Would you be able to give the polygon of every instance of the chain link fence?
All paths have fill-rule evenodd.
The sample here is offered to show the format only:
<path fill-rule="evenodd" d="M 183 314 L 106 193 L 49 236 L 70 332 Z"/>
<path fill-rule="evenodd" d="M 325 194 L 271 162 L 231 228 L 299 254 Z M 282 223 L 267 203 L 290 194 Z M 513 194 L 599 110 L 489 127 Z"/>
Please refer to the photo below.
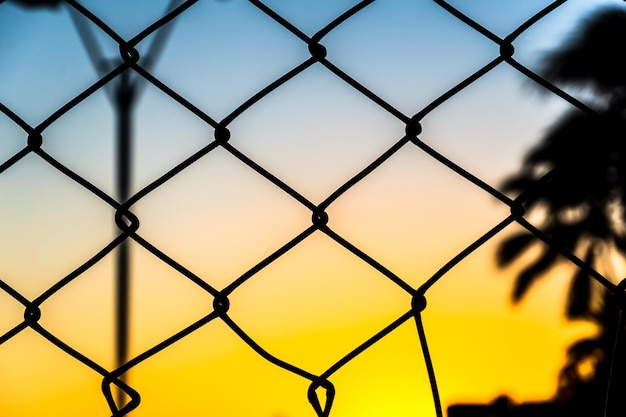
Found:
<path fill-rule="evenodd" d="M 157 49 L 181 15 L 194 14 L 198 1 L 174 1 L 167 13 L 130 38 L 118 34 L 94 11 L 74 0 L 55 2 L 26 2 L 28 7 L 68 8 L 88 49 L 94 33 L 112 40 L 119 48 L 119 59 L 106 61 L 91 57 L 97 68 L 99 79 L 53 112 L 40 123 L 32 125 L 8 105 L 0 103 L 0 112 L 22 130 L 21 149 L 0 162 L 0 174 L 7 175 L 27 158 L 38 158 L 62 176 L 99 200 L 113 215 L 109 220 L 118 230 L 116 236 L 87 260 L 33 298 L 26 296 L 6 279 L 0 265 L 0 290 L 23 307 L 23 320 L 0 335 L 0 345 L 10 342 L 24 332 L 34 332 L 102 378 L 101 391 L 113 416 L 124 416 L 141 406 L 141 393 L 127 377 L 148 360 L 212 323 L 221 322 L 260 357 L 272 365 L 307 382 L 309 391 L 303 393 L 318 417 L 332 415 L 335 388 L 333 375 L 407 322 L 414 321 L 429 381 L 436 416 L 443 416 L 437 381 L 437 363 L 431 359 L 428 332 L 422 320 L 431 289 L 446 279 L 448 272 L 510 225 L 516 223 L 556 250 L 572 263 L 595 278 L 616 294 L 622 290 L 525 218 L 524 204 L 527 194 L 512 198 L 420 139 L 421 133 L 429 127 L 422 121 L 467 88 L 502 66 L 510 67 L 526 79 L 588 114 L 596 114 L 592 108 L 542 78 L 516 60 L 515 41 L 545 17 L 559 9 L 567 0 L 553 1 L 503 38 L 498 36 L 444 0 L 432 0 L 452 20 L 462 23 L 500 51 L 488 63 L 423 107 L 408 114 L 393 106 L 332 61 L 323 42 L 328 35 L 379 1 L 369 0 L 356 3 L 311 36 L 262 1 L 249 0 L 248 4 L 278 29 L 288 34 L 308 49 L 309 57 L 258 91 L 223 118 L 207 113 L 152 72 L 157 52 L 153 50 L 144 57 L 137 50 L 139 44 L 149 38 Z M 312 237 L 323 234 L 361 262 L 379 273 L 405 293 L 411 301 L 402 314 L 342 357 L 338 357 L 322 373 L 315 373 L 287 361 L 267 349 L 229 314 L 233 297 L 244 284 L 258 280 L 261 272 Z M 350 190 L 380 168 L 399 151 L 408 148 L 413 148 L 455 175 L 510 208 L 510 214 L 496 223 L 481 236 L 449 260 L 419 286 L 412 286 L 407 278 L 393 272 L 394 265 L 387 265 L 336 231 L 328 214 L 329 207 L 339 201 Z M 217 151 L 225 151 L 253 171 L 257 177 L 270 184 L 310 213 L 311 224 L 238 277 L 219 288 L 142 234 L 141 219 L 134 207 Z M 313 202 L 281 176 L 246 153 L 238 144 L 238 137 L 230 128 L 233 122 L 254 111 L 266 97 L 284 88 L 314 68 L 321 69 L 342 82 L 383 113 L 390 115 L 405 132 L 389 147 L 318 203 Z M 209 295 L 214 300 L 202 318 L 137 355 L 129 355 L 129 284 L 130 242 L 141 247 L 177 273 L 179 278 L 193 284 L 196 291 Z M 42 305 L 53 300 L 110 254 L 116 255 L 116 365 L 110 370 L 42 325 Z M 213 137 L 206 146 L 190 154 L 175 167 L 135 192 L 130 187 L 133 157 L 131 150 L 133 107 L 140 82 L 160 91 L 212 131 Z M 71 165 L 61 162 L 46 151 L 46 134 L 61 118 L 104 89 L 113 103 L 117 123 L 116 186 L 115 196 L 77 173 Z M 0 8 L 15 7 L 8 0 Z"/>

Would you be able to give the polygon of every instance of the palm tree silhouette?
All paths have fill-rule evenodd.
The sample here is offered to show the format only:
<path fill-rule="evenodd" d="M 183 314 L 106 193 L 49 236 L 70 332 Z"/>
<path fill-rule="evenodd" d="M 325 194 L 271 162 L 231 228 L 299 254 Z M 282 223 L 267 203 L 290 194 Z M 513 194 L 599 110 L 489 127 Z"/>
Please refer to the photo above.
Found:
<path fill-rule="evenodd" d="M 622 280 L 615 265 L 626 260 L 626 89 L 626 61 L 624 57 L 626 34 L 626 9 L 615 7 L 598 9 L 557 49 L 546 55 L 540 72 L 545 79 L 557 85 L 575 87 L 591 95 L 599 113 L 593 114 L 578 110 L 570 111 L 554 124 L 541 141 L 525 158 L 521 170 L 507 179 L 503 187 L 507 191 L 527 194 L 523 203 L 528 213 L 537 213 L 539 220 L 535 224 L 555 241 L 578 256 L 594 269 L 613 281 Z M 620 320 L 618 301 L 613 294 L 584 271 L 576 268 L 568 291 L 565 313 L 568 318 L 587 320 L 597 325 L 598 331 L 594 336 L 577 341 L 568 348 L 566 363 L 561 371 L 557 394 L 553 401 L 571 404 L 571 416 L 626 415 L 626 402 L 606 393 L 626 386 L 625 347 L 623 343 L 625 332 Z M 530 262 L 517 274 L 512 294 L 512 302 L 519 302 L 533 284 L 562 260 L 555 248 L 543 245 L 539 256 Z M 507 238 L 498 248 L 497 260 L 499 267 L 507 267 L 539 242 L 529 231 Z M 549 176 L 540 179 L 549 170 Z"/>

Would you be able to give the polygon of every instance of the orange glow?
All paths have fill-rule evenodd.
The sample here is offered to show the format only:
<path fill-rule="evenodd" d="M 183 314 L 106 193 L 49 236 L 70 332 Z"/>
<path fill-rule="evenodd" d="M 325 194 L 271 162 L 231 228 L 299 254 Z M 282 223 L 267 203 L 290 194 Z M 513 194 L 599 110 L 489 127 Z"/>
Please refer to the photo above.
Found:
<path fill-rule="evenodd" d="M 428 290 L 424 324 L 444 410 L 450 404 L 462 401 L 485 402 L 505 393 L 516 401 L 548 399 L 554 392 L 565 345 L 594 329 L 562 319 L 564 274 L 559 273 L 539 283 L 521 305 L 513 307 L 507 302 L 515 270 L 497 271 L 492 263 L 497 241 L 489 242 L 449 271 Z M 412 298 L 405 291 L 320 232 L 316 232 L 235 290 L 230 296 L 229 316 L 268 353 L 313 374 L 320 374 L 409 310 Z M 132 416 L 202 415 L 213 412 L 222 416 L 316 416 L 306 397 L 310 381 L 269 363 L 239 339 L 224 323 L 217 319 L 132 368 L 128 383 L 142 394 L 142 403 Z M 403 193 L 389 194 L 384 204 L 372 197 L 382 184 L 392 181 L 386 175 L 396 176 L 396 187 L 420 188 L 415 179 L 402 174 L 404 158 L 413 152 L 401 153 L 394 168 L 373 176 L 362 195 L 358 189 L 330 211 L 332 228 L 395 269 L 415 287 L 426 280 L 452 252 L 461 249 L 506 215 L 505 210 L 490 198 L 465 200 L 472 210 L 459 211 L 450 206 L 435 215 L 433 206 L 405 197 Z M 391 413 L 395 416 L 434 415 L 433 399 L 414 320 L 409 320 L 329 377 L 337 391 L 332 413 L 333 417 L 372 416 Z M 63 353 L 29 329 L 0 346 L 0 388 L 6 395 L 0 410 L 9 417 L 30 417 L 51 409 L 67 415 L 107 415 L 107 406 L 100 392 L 101 376 Z M 139 355 L 212 311 L 212 296 L 134 243 L 131 356 Z M 109 256 L 42 305 L 42 325 L 57 337 L 103 366 L 113 367 L 112 319 L 113 291 L 113 258 Z M 220 266 L 237 264 L 228 258 L 214 270 L 222 274 L 210 275 L 212 262 L 204 262 L 201 254 L 190 255 L 184 266 L 205 276 L 215 276 L 214 285 L 231 281 Z M 276 248 L 250 240 L 237 243 L 241 254 L 269 253 Z M 455 198 L 473 196 L 473 189 L 444 176 L 446 190 L 456 190 Z M 18 324 L 22 313 L 17 302 L 3 304 L 10 322 Z M 284 230 L 299 228 L 300 217 L 285 217 Z M 359 225 L 375 219 L 380 230 L 362 229 Z M 417 227 L 409 220 L 417 215 L 431 219 Z M 202 246 L 202 224 L 196 237 L 186 244 Z M 228 222 L 211 229 L 214 234 L 227 233 Z M 385 218 L 376 211 L 393 210 L 396 215 Z M 167 242 L 166 235 L 156 233 L 151 239 Z M 146 236 L 157 231 L 146 221 Z M 171 249 L 184 255 L 184 248 L 173 245 Z M 167 204 L 157 205 L 167 212 Z"/>

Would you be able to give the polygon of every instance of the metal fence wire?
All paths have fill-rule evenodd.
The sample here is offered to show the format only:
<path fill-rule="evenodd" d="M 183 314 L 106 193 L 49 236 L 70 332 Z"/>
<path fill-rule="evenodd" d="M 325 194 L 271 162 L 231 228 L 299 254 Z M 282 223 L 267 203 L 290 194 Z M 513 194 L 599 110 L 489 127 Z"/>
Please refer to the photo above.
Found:
<path fill-rule="evenodd" d="M 33 127 L 7 105 L 0 103 L 0 111 L 24 131 L 23 148 L 0 165 L 0 174 L 8 172 L 29 155 L 35 156 L 111 208 L 116 212 L 111 221 L 119 230 L 116 237 L 84 263 L 33 299 L 28 298 L 7 282 L 0 280 L 0 289 L 24 307 L 24 320 L 0 336 L 0 346 L 25 331 L 34 331 L 47 341 L 102 377 L 102 393 L 113 416 L 121 417 L 140 407 L 140 394 L 126 376 L 148 359 L 156 355 L 212 322 L 221 321 L 259 356 L 270 363 L 309 382 L 308 392 L 302 392 L 318 416 L 330 416 L 335 395 L 333 374 L 408 321 L 414 321 L 431 388 L 436 415 L 441 417 L 443 413 L 437 387 L 436 368 L 429 353 L 428 334 L 422 320 L 430 289 L 445 278 L 451 269 L 511 224 L 518 224 L 618 295 L 622 290 L 525 218 L 524 204 L 529 195 L 525 193 L 513 199 L 448 158 L 421 140 L 422 120 L 460 92 L 498 67 L 507 66 L 584 112 L 595 115 L 594 110 L 518 62 L 515 56 L 514 44 L 517 38 L 546 16 L 564 4 L 566 0 L 554 1 L 502 39 L 443 0 L 433 0 L 441 9 L 499 47 L 499 53 L 486 65 L 413 114 L 405 114 L 363 85 L 328 58 L 324 40 L 328 34 L 372 5 L 376 0 L 361 1 L 333 20 L 311 37 L 260 0 L 247 0 L 250 4 L 282 30 L 302 42 L 308 49 L 310 57 L 260 90 L 220 121 L 206 113 L 151 73 L 152 62 L 139 54 L 136 46 L 150 36 L 164 36 L 179 16 L 193 12 L 198 0 L 174 1 L 167 13 L 130 39 L 125 39 L 95 14 L 76 0 L 62 0 L 48 4 L 68 8 L 86 42 L 94 31 L 100 32 L 118 44 L 120 60 L 101 64 L 97 81 L 49 115 L 43 122 Z M 277 357 L 258 343 L 229 314 L 230 298 L 246 281 L 255 280 L 259 272 L 315 234 L 323 234 L 407 293 L 412 301 L 405 313 L 332 364 L 323 373 L 315 374 Z M 226 151 L 311 213 L 311 225 L 222 289 L 218 289 L 142 236 L 139 218 L 132 209 L 137 203 L 217 149 Z M 407 147 L 415 148 L 460 178 L 510 207 L 510 214 L 447 262 L 432 276 L 416 288 L 385 265 L 339 234 L 329 224 L 328 207 L 342 198 L 345 193 L 375 171 L 400 150 Z M 251 158 L 237 146 L 237 139 L 229 129 L 231 123 L 245 113 L 255 111 L 255 106 L 269 94 L 282 88 L 314 67 L 321 68 L 341 80 L 365 100 L 374 103 L 380 111 L 392 115 L 406 133 L 371 163 L 331 193 L 320 204 L 315 204 L 277 175 Z M 129 296 L 128 245 L 130 241 L 142 247 L 196 286 L 213 297 L 213 304 L 204 317 L 137 356 L 129 357 L 128 348 Z M 129 106 L 133 105 L 136 80 L 151 85 L 185 108 L 212 130 L 214 138 L 203 148 L 133 195 L 129 188 L 131 163 Z M 109 254 L 117 254 L 116 324 L 116 368 L 110 371 L 55 335 L 41 324 L 41 305 L 63 291 L 69 285 Z M 113 197 L 46 152 L 46 129 L 98 91 L 106 89 L 118 112 L 117 195 Z M 27 7 L 38 7 L 40 2 L 31 1 Z"/>

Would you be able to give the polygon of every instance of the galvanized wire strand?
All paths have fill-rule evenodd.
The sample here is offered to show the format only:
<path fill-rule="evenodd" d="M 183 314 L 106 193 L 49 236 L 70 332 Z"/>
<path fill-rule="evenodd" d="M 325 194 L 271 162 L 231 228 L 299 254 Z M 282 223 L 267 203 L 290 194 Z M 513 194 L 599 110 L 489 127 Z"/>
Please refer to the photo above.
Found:
<path fill-rule="evenodd" d="M 10 119 L 15 123 L 21 127 L 25 132 L 30 133 L 33 131 L 33 128 L 15 113 L 10 109 L 0 102 L 0 111 L 3 113 Z"/>
<path fill-rule="evenodd" d="M 0 288 L 6 293 L 26 308 L 28 308 L 31 304 L 29 300 L 5 282 L 0 279 Z M 26 320 L 25 320 L 15 326 L 11 329 L 0 336 L 0 345 L 1 345 L 28 327 Z"/>
<path fill-rule="evenodd" d="M 311 41 L 317 43 L 331 31 L 350 18 L 360 12 L 368 6 L 372 4 L 376 0 L 363 0 L 339 16 L 330 23 L 316 33 L 312 36 Z"/>
<path fill-rule="evenodd" d="M 385 276 L 391 281 L 408 293 L 413 295 L 414 291 L 412 287 L 398 276 L 373 258 L 342 237 L 327 226 L 323 226 L 320 230 L 336 242 L 355 255 L 369 265 Z"/>
<path fill-rule="evenodd" d="M 362 180 L 395 154 L 407 144 L 412 139 L 408 136 L 405 136 L 397 142 L 381 155 L 378 158 L 341 186 L 317 206 L 318 209 L 323 211 L 346 192 Z"/>
<path fill-rule="evenodd" d="M 583 270 L 601 284 L 608 290 L 614 293 L 617 293 L 618 286 L 605 277 L 597 271 L 590 265 L 586 263 L 559 242 L 538 228 L 533 225 L 526 219 L 515 214 L 515 221 L 550 247 L 558 251 L 563 256 L 578 267 Z"/>
<path fill-rule="evenodd" d="M 42 122 L 35 128 L 35 131 L 42 132 L 49 126 L 59 118 L 87 98 L 128 69 L 130 65 L 127 63 L 122 63 L 107 74 L 78 95 L 75 98 L 68 102 L 52 114 Z"/>
<path fill-rule="evenodd" d="M 176 0 L 170 2 L 169 6 L 175 6 L 174 8 L 167 11 L 166 15 L 155 21 L 134 37 L 129 40 L 126 44 L 131 47 L 135 47 L 139 43 L 151 34 L 155 33 L 155 36 L 163 36 L 168 33 L 162 31 L 162 27 L 170 27 L 172 21 L 196 3 L 199 0 L 186 0 L 181 4 L 175 7 Z M 157 51 L 149 50 L 147 55 L 152 55 Z M 161 42 L 155 41 L 160 48 Z M 150 67 L 146 68 L 150 70 Z"/>
<path fill-rule="evenodd" d="M 118 209 L 122 207 L 118 202 L 96 186 L 58 161 L 53 157 L 42 149 L 40 148 L 36 148 L 32 151 L 37 154 L 40 158 L 64 175 L 106 203 L 113 208 Z"/>
<path fill-rule="evenodd" d="M 13 288 L 8 284 L 2 280 L 0 278 L 0 289 L 1 289 L 25 307 L 27 307 L 30 303 L 27 298 Z"/>
<path fill-rule="evenodd" d="M 110 373 L 114 377 L 119 377 L 129 371 L 136 366 L 160 352 L 171 346 L 185 337 L 200 329 L 206 325 L 219 318 L 218 312 L 213 311 L 200 319 L 176 333 L 145 351 L 130 359 Z"/>
<path fill-rule="evenodd" d="M 230 295 L 233 291 L 250 279 L 263 269 L 282 256 L 297 245 L 313 234 L 318 228 L 314 225 L 312 225 L 292 239 L 284 245 L 255 265 L 239 277 L 234 280 L 221 291 L 221 295 L 226 296 Z"/>
<path fill-rule="evenodd" d="M 173 259 L 136 233 L 132 233 L 129 237 L 166 264 L 175 270 L 208 293 L 216 297 L 221 294 L 220 292 L 201 278 Z"/>
<path fill-rule="evenodd" d="M 490 185 L 444 156 L 415 136 L 411 141 L 412 143 L 439 162 L 476 186 L 480 188 L 507 205 L 511 205 L 514 201 Z"/>
<path fill-rule="evenodd" d="M 473 252 L 500 232 L 509 225 L 515 221 L 515 217 L 511 215 L 499 223 L 455 256 L 443 266 L 431 277 L 423 284 L 419 287 L 418 292 L 423 294 L 454 267 Z"/>
<path fill-rule="evenodd" d="M 430 354 L 427 341 L 426 334 L 421 316 L 421 312 L 417 312 L 414 316 L 421 346 L 429 379 L 434 406 L 437 417 L 443 417 L 443 413 L 441 403 L 434 367 Z"/>
<path fill-rule="evenodd" d="M 182 96 L 152 75 L 151 73 L 147 71 L 138 64 L 132 65 L 133 70 L 139 74 L 145 79 L 157 88 L 191 112 L 193 114 L 206 123 L 214 128 L 218 128 L 219 123 Z"/>
<path fill-rule="evenodd" d="M 46 290 L 33 301 L 34 305 L 39 305 L 52 296 L 57 292 L 76 279 L 102 259 L 116 248 L 128 237 L 122 234 L 116 238 L 101 250 L 80 266 L 50 287 Z"/>
<path fill-rule="evenodd" d="M 444 0 L 432 0 L 437 4 L 466 25 L 468 26 L 497 44 L 501 44 L 502 40 L 496 35 L 466 15 L 462 13 L 457 9 Z"/>
<path fill-rule="evenodd" d="M 110 391 L 102 390 L 112 412 L 113 416 L 121 416 L 125 415 L 134 409 L 139 405 L 140 398 L 138 392 L 133 389 L 120 380 L 114 377 L 104 368 L 67 344 L 48 331 L 38 323 L 40 315 L 39 309 L 34 306 L 34 310 L 28 311 L 25 315 L 25 323 L 33 330 L 38 333 L 49 342 L 67 354 L 99 374 L 103 376 L 103 386 L 105 381 L 107 386 L 114 384 L 125 394 L 132 400 L 119 410 L 110 395 Z"/>
<path fill-rule="evenodd" d="M 313 212 L 317 211 L 317 207 L 293 188 L 289 186 L 283 181 L 255 162 L 244 154 L 228 143 L 223 143 L 222 147 L 242 162 L 293 198 L 307 208 Z"/>
<path fill-rule="evenodd" d="M 319 32 L 314 37 L 310 38 L 261 2 L 256 0 L 248 0 L 253 4 L 292 33 L 308 44 L 310 52 L 314 60 L 318 61 L 341 79 L 396 117 L 406 123 L 410 122 L 410 118 L 396 109 L 390 104 L 359 83 L 347 74 L 326 59 L 326 48 L 318 43 L 320 39 L 356 13 L 364 8 L 372 2 L 368 1 L 363 1 L 348 11 L 332 22 Z"/>
<path fill-rule="evenodd" d="M 361 344 L 354 349 L 331 366 L 327 370 L 320 374 L 320 378 L 326 380 L 344 366 L 395 330 L 400 326 L 415 316 L 413 311 L 408 311 Z"/>
<path fill-rule="evenodd" d="M 505 60 L 501 57 L 497 57 L 489 63 L 464 80 L 460 83 L 456 85 L 429 104 L 413 116 L 412 120 L 419 122 L 427 115 L 442 104 L 486 74 Z"/>
<path fill-rule="evenodd" d="M 143 67 L 148 71 L 152 70 L 156 62 L 156 57 L 160 55 L 173 28 L 172 20 L 183 12 L 193 4 L 192 2 L 184 2 L 178 5 L 176 4 L 181 2 L 181 0 L 170 0 L 167 10 L 168 10 L 168 14 L 164 17 L 165 21 L 159 20 L 149 27 L 145 32 L 150 34 L 154 33 L 154 37 L 146 53 L 143 57 Z M 140 39 L 141 34 L 133 38 L 129 43 L 134 45 L 135 40 Z M 155 25 L 155 28 L 150 27 Z"/>
<path fill-rule="evenodd" d="M 6 342 L 21 332 L 25 329 L 29 327 L 26 321 L 22 321 L 22 322 L 15 326 L 11 329 L 0 336 L 0 345 L 4 344 Z"/>
<path fill-rule="evenodd" d="M 104 32 L 120 46 L 126 44 L 126 41 L 111 28 L 107 25 L 99 18 L 88 9 L 75 0 L 63 0 L 68 4 L 92 22 L 93 24 Z"/>
<path fill-rule="evenodd" d="M 264 349 L 228 316 L 226 311 L 219 314 L 222 321 L 245 343 L 263 358 L 275 365 L 290 372 L 310 380 L 313 381 L 317 380 L 317 376 L 298 367 L 282 360 L 273 355 Z"/>
<path fill-rule="evenodd" d="M 311 39 L 290 22 L 281 16 L 269 7 L 265 5 L 262 1 L 256 0 L 248 0 L 250 4 L 254 5 L 256 7 L 266 15 L 275 21 L 296 36 L 308 44 L 311 42 Z"/>
<path fill-rule="evenodd" d="M 0 164 L 0 174 L 1 174 L 21 160 L 32 152 L 32 149 L 28 146 L 27 146 L 14 155 L 4 162 L 5 163 Z"/>
<path fill-rule="evenodd" d="M 198 151 L 188 158 L 183 161 L 155 180 L 137 192 L 126 201 L 125 206 L 129 208 L 143 198 L 173 178 L 182 171 L 208 154 L 219 146 L 218 142 L 213 142 Z"/>
<path fill-rule="evenodd" d="M 587 114 L 592 115 L 598 115 L 598 112 L 561 89 L 557 86 L 538 75 L 519 63 L 511 57 L 506 60 L 509 65 L 525 76 L 561 98 Z"/>
<path fill-rule="evenodd" d="M 563 5 L 567 0 L 556 0 L 551 3 L 547 6 L 528 19 L 506 37 L 505 40 L 506 42 L 511 43 L 524 32 L 530 28 L 535 24 L 552 12 L 556 10 L 559 6 Z"/>
<path fill-rule="evenodd" d="M 316 58 L 310 58 L 271 83 L 247 100 L 234 110 L 220 122 L 220 126 L 226 128 L 231 122 L 254 104 L 255 104 L 270 93 L 317 62 Z"/>
<path fill-rule="evenodd" d="M 334 74 L 366 97 L 406 124 L 411 123 L 411 118 L 405 115 L 390 104 L 378 96 L 370 90 L 358 82 L 333 64 L 325 58 L 322 58 L 319 62 Z"/>

